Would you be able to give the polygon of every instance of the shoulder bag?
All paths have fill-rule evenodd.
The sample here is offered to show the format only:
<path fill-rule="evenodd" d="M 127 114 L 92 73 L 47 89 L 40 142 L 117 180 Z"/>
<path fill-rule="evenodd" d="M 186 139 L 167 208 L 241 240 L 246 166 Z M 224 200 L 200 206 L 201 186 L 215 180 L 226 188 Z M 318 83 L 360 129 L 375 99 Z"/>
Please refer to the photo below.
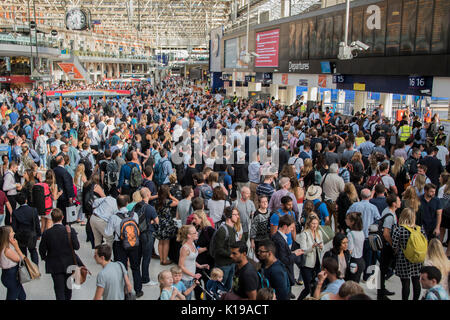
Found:
<path fill-rule="evenodd" d="M 66 225 L 66 229 L 68 234 L 69 243 L 71 248 L 74 264 L 76 267 L 72 274 L 74 276 L 74 280 L 77 285 L 82 285 L 86 280 L 88 274 L 91 275 L 90 271 L 86 268 L 80 260 L 82 266 L 78 266 L 77 259 L 73 246 L 71 236 L 71 231 L 70 226 Z"/>
<path fill-rule="evenodd" d="M 125 268 L 121 262 L 117 262 L 120 266 L 121 267 L 124 281 L 124 300 L 136 300 L 136 295 L 131 292 L 133 291 L 128 291 L 127 285 L 125 279 L 126 272 Z"/>

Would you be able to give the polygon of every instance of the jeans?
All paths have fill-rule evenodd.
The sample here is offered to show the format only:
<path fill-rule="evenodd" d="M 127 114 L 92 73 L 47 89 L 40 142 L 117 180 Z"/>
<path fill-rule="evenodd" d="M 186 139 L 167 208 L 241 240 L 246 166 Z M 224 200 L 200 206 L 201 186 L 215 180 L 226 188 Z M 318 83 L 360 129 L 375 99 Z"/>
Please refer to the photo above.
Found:
<path fill-rule="evenodd" d="M 140 239 L 140 251 L 139 255 L 142 259 L 141 265 L 142 277 L 142 283 L 146 283 L 150 282 L 149 269 L 149 267 L 153 250 L 154 239 L 153 232 L 146 232 L 141 234 Z"/>
<path fill-rule="evenodd" d="M 71 300 L 72 294 L 72 289 L 68 288 L 67 283 L 67 279 L 72 276 L 71 275 L 70 273 L 59 273 L 55 274 L 51 274 L 53 280 L 56 299 L 57 300 Z"/>
<path fill-rule="evenodd" d="M 226 290 L 228 291 L 231 289 L 232 285 L 233 278 L 235 271 L 235 264 L 231 264 L 231 265 L 222 266 L 218 267 L 222 270 L 224 274 L 222 282 L 224 285 Z"/>
<path fill-rule="evenodd" d="M 363 257 L 365 264 L 365 266 L 363 278 L 366 282 L 370 274 L 367 273 L 367 268 L 372 265 L 376 265 L 376 252 L 373 252 L 373 251 L 370 246 L 368 238 L 364 240 L 363 249 Z"/>
<path fill-rule="evenodd" d="M 42 154 L 44 155 L 39 155 L 40 165 L 45 168 L 47 169 L 47 154 Z"/>
<path fill-rule="evenodd" d="M 3 222 L 5 219 L 5 214 L 0 214 L 0 226 L 3 226 Z"/>
<path fill-rule="evenodd" d="M 2 269 L 1 281 L 3 285 L 7 288 L 6 300 L 26 300 L 26 294 L 21 283 L 20 282 L 17 275 L 19 266 L 17 266 L 7 269 Z"/>
<path fill-rule="evenodd" d="M 38 254 L 36 247 L 32 248 L 28 248 L 28 250 L 30 253 L 30 257 L 31 261 L 37 265 L 39 261 Z M 26 258 L 27 256 L 27 247 L 20 247 L 20 249 L 25 256 Z"/>
<path fill-rule="evenodd" d="M 316 264 L 314 268 L 304 267 L 301 268 L 301 272 L 303 279 L 305 288 L 303 290 L 300 294 L 298 298 L 298 300 L 302 300 L 308 296 L 308 294 L 312 293 L 311 290 L 311 285 L 313 281 L 317 275 L 320 271 L 320 263 L 319 259 L 316 259 Z"/>
<path fill-rule="evenodd" d="M 130 261 L 130 265 L 133 275 L 134 289 L 136 293 L 142 291 L 142 287 L 140 267 L 139 248 L 135 248 L 127 250 L 124 249 L 120 241 L 114 241 L 113 244 L 114 261 L 120 261 L 126 268 L 127 266 L 128 258 Z"/>
<path fill-rule="evenodd" d="M 193 282 L 193 280 L 181 280 L 185 286 L 187 288 L 185 289 L 189 289 L 192 286 Z M 186 300 L 192 300 L 192 292 L 191 292 L 186 296 Z"/>

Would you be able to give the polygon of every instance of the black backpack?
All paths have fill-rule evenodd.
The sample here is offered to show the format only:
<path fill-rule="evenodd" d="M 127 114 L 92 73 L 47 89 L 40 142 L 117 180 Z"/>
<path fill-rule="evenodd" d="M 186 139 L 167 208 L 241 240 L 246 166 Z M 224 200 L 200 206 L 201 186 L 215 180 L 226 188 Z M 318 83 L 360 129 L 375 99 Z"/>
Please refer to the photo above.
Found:
<path fill-rule="evenodd" d="M 90 160 L 89 159 L 89 154 L 87 154 L 84 156 L 83 157 L 80 153 L 80 157 L 79 164 L 83 164 L 85 167 L 85 174 L 87 179 L 91 179 L 90 178 L 92 174 L 92 164 Z"/>
<path fill-rule="evenodd" d="M 420 133 L 421 129 L 417 129 L 416 134 L 415 132 L 414 139 L 417 140 L 421 140 L 421 136 Z"/>
<path fill-rule="evenodd" d="M 138 216 L 139 221 L 138 226 L 139 226 L 139 230 L 141 234 L 145 232 L 149 229 L 145 213 L 145 209 L 147 208 L 148 204 L 147 204 L 140 202 L 138 203 L 137 203 L 133 209 L 133 210 Z"/>
<path fill-rule="evenodd" d="M 93 203 L 95 199 L 94 192 L 94 183 L 91 183 L 90 185 L 83 187 L 82 200 L 83 212 L 87 215 L 91 215 L 93 212 Z"/>
<path fill-rule="evenodd" d="M 392 212 L 388 214 L 386 214 L 378 220 L 373 224 L 369 226 L 369 234 L 368 238 L 370 247 L 374 251 L 381 251 L 385 245 L 386 241 L 383 234 L 383 230 L 384 230 L 383 226 L 385 219 L 389 216 L 393 216 Z"/>

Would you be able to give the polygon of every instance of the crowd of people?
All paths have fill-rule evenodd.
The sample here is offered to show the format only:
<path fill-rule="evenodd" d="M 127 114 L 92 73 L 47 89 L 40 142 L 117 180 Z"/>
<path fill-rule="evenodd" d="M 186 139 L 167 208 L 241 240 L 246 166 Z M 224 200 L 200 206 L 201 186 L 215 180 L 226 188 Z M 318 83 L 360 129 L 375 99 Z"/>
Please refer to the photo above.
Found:
<path fill-rule="evenodd" d="M 73 293 L 67 281 L 80 281 L 67 269 L 75 264 L 80 267 L 85 264 L 75 253 L 81 246 L 73 223 L 83 226 L 96 263 L 103 267 L 97 278 L 94 299 L 115 300 L 141 298 L 144 285 L 160 285 L 160 300 L 271 300 L 310 299 L 333 300 L 371 300 L 360 283 L 377 276 L 377 300 L 387 299 L 395 293 L 386 288 L 386 280 L 395 274 L 401 281 L 401 298 L 408 301 L 412 285 L 412 299 L 448 300 L 450 201 L 450 159 L 446 136 L 437 116 L 425 123 L 412 112 L 394 123 L 384 114 L 382 104 L 369 114 L 363 109 L 351 115 L 343 115 L 319 104 L 308 106 L 299 100 L 287 107 L 278 101 L 229 98 L 194 85 L 184 78 L 168 78 L 156 83 L 118 84 L 102 83 L 74 89 L 128 89 L 131 94 L 126 97 L 105 97 L 89 100 L 75 99 L 50 100 L 42 88 L 3 90 L 0 95 L 2 162 L 0 169 L 0 264 L 2 270 L 1 282 L 7 289 L 7 300 L 26 300 L 26 293 L 17 275 L 22 260 L 27 254 L 36 265 L 45 263 L 45 272 L 52 276 L 56 300 L 70 300 Z M 160 266 L 168 266 L 154 279 L 150 279 L 150 259 L 160 259 Z M 299 296 L 293 295 L 293 286 L 303 286 Z M 57 84 L 49 89 L 65 89 Z"/>

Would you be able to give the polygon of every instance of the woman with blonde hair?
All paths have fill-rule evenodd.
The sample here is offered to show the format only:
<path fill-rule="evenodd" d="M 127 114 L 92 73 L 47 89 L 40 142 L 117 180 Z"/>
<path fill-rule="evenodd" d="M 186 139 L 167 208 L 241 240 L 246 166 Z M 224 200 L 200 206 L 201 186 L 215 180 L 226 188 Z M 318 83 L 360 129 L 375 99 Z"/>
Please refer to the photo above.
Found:
<path fill-rule="evenodd" d="M 420 205 L 420 200 L 414 187 L 413 186 L 409 186 L 409 188 L 408 186 L 403 194 L 402 201 L 402 208 L 408 208 L 412 209 L 416 214 L 418 210 Z"/>
<path fill-rule="evenodd" d="M 132 195 L 132 202 L 130 202 L 127 206 L 127 210 L 132 211 L 136 204 L 142 201 L 142 197 L 140 193 L 140 190 L 136 190 Z"/>
<path fill-rule="evenodd" d="M 398 192 L 399 195 L 401 195 L 409 185 L 410 178 L 409 175 L 404 166 L 405 160 L 403 157 L 395 157 L 394 164 L 391 169 L 392 176 L 394 179 Z"/>
<path fill-rule="evenodd" d="M 310 214 L 306 222 L 304 231 L 301 232 L 299 240 L 300 246 L 304 251 L 304 255 L 305 259 L 304 266 L 300 268 L 305 287 L 297 299 L 302 301 L 307 295 L 311 293 L 311 283 L 313 279 L 315 279 L 320 270 L 320 258 L 323 247 L 323 238 L 319 228 L 320 220 L 316 214 Z"/>
<path fill-rule="evenodd" d="M 421 174 L 417 174 L 413 184 L 414 187 L 416 192 L 419 197 L 421 196 L 425 193 L 424 189 L 426 182 L 426 176 Z"/>
<path fill-rule="evenodd" d="M 450 262 L 448 258 L 445 253 L 444 248 L 440 241 L 436 238 L 432 238 L 428 244 L 428 248 L 425 261 L 423 266 L 434 266 L 438 268 L 441 272 L 442 276 L 441 280 L 439 284 L 449 293 L 448 280 L 448 275 L 450 271 Z"/>
<path fill-rule="evenodd" d="M 308 187 L 314 183 L 314 179 L 315 175 L 313 167 L 313 162 L 311 158 L 308 158 L 304 160 L 304 165 L 302 169 L 301 170 L 301 176 L 300 180 L 303 180 L 303 188 L 307 191 Z"/>
<path fill-rule="evenodd" d="M 181 280 L 184 284 L 186 288 L 190 288 L 192 285 L 195 278 L 197 280 L 201 278 L 201 274 L 196 272 L 196 268 L 201 269 L 210 269 L 208 264 L 199 265 L 196 261 L 199 252 L 194 242 L 198 240 L 198 233 L 194 225 L 184 225 L 179 229 L 176 240 L 182 244 L 180 251 L 178 266 L 182 269 L 182 276 Z M 190 294 L 186 296 L 186 300 L 191 300 L 192 291 Z"/>
<path fill-rule="evenodd" d="M 415 263 L 411 262 L 405 257 L 404 252 L 411 234 L 411 229 L 419 230 L 425 236 L 424 230 L 415 224 L 416 214 L 411 208 L 405 208 L 401 213 L 398 222 L 398 226 L 393 230 L 392 239 L 392 247 L 396 255 L 396 261 L 395 274 L 400 278 L 402 286 L 402 300 L 408 300 L 410 293 L 410 283 L 412 280 L 413 288 L 413 300 L 418 300 L 421 292 L 420 277 L 420 270 L 424 263 Z"/>
<path fill-rule="evenodd" d="M 344 185 L 344 191 L 340 193 L 336 201 L 337 207 L 338 208 L 337 217 L 338 225 L 336 229 L 344 233 L 347 227 L 345 220 L 346 218 L 347 211 L 352 204 L 359 201 L 358 195 L 354 184 L 349 182 Z"/>
<path fill-rule="evenodd" d="M 212 238 L 215 231 L 207 217 L 205 213 L 201 210 L 196 210 L 193 214 L 192 224 L 194 225 L 198 232 L 198 238 L 196 242 L 196 245 L 198 249 L 198 254 L 196 262 L 201 265 L 208 265 L 210 269 L 204 270 L 208 275 L 210 270 L 214 265 L 214 260 L 209 253 L 209 244 Z M 196 287 L 194 290 L 196 300 L 201 300 L 201 296 L 202 292 L 201 288 Z M 201 280 L 202 280 L 206 283 L 208 279 L 201 271 L 199 268 L 195 272 L 202 274 Z"/>
<path fill-rule="evenodd" d="M 77 189 L 77 199 L 79 203 L 83 203 L 82 198 L 83 185 L 87 182 L 87 178 L 85 174 L 85 166 L 83 163 L 79 163 L 75 171 L 74 179 L 74 183 Z M 86 225 L 85 218 L 82 208 L 80 205 L 79 210 L 77 222 L 81 222 L 82 226 Z"/>

